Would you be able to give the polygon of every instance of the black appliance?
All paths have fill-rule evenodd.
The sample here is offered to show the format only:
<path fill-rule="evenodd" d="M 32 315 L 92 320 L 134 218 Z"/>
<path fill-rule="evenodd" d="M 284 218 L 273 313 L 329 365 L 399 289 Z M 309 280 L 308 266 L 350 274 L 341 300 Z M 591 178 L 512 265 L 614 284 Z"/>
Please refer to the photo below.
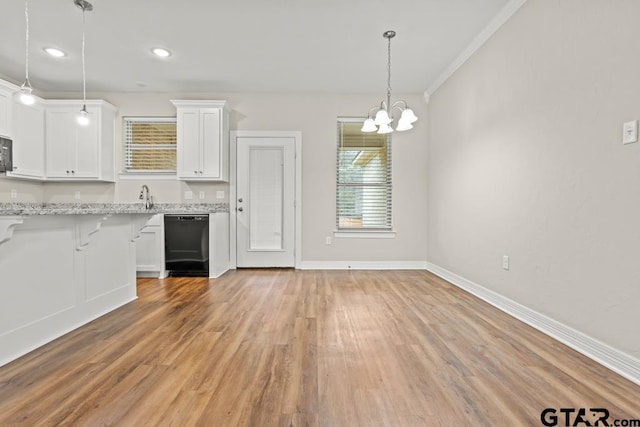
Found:
<path fill-rule="evenodd" d="M 165 234 L 165 267 L 170 276 L 201 276 L 208 277 L 209 273 L 209 215 L 190 215 L 186 214 L 174 215 L 164 214 Z"/>
<path fill-rule="evenodd" d="M 0 172 L 13 171 L 12 158 L 12 141 L 6 138 L 0 137 Z"/>

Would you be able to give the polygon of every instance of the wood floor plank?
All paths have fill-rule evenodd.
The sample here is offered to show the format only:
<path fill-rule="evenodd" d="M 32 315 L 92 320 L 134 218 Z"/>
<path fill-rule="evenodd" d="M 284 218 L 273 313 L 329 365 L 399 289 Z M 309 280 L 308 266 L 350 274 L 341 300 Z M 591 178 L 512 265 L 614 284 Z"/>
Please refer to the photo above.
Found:
<path fill-rule="evenodd" d="M 540 425 L 540 413 L 545 407 L 608 408 L 612 419 L 640 419 L 640 387 L 432 274 L 422 271 L 300 271 L 281 269 L 232 271 L 217 279 L 195 278 L 139 279 L 137 300 L 7 365 L 0 368 L 0 426 L 114 425 L 239 426 L 521 426 Z"/>

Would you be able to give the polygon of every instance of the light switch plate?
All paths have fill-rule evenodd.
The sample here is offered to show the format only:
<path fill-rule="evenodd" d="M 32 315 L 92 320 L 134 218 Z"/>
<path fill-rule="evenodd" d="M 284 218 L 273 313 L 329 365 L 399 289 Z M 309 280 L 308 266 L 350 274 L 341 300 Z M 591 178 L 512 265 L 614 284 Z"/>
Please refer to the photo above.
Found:
<path fill-rule="evenodd" d="M 634 143 L 638 141 L 638 119 L 633 121 L 625 122 L 623 125 L 623 144 Z"/>
<path fill-rule="evenodd" d="M 191 191 L 185 191 L 184 194 L 184 198 L 185 200 L 189 200 L 193 199 L 193 192 Z"/>
<path fill-rule="evenodd" d="M 18 197 L 18 191 L 15 189 L 11 189 L 10 194 L 11 198 L 14 199 Z"/>
<path fill-rule="evenodd" d="M 205 198 L 205 191 L 199 191 L 199 199 L 201 199 L 201 200 Z"/>
<path fill-rule="evenodd" d="M 216 198 L 219 199 L 224 199 L 225 195 L 224 191 L 223 190 L 221 191 L 217 191 L 216 194 Z"/>

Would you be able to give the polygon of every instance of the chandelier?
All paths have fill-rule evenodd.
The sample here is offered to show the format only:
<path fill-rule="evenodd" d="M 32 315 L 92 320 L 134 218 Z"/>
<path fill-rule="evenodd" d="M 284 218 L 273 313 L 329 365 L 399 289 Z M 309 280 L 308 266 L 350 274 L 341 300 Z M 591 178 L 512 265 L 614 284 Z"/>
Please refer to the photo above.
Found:
<path fill-rule="evenodd" d="M 395 130 L 400 131 L 408 130 L 413 128 L 412 123 L 418 120 L 413 111 L 409 107 L 405 100 L 399 100 L 391 104 L 391 39 L 397 35 L 395 31 L 390 30 L 383 33 L 383 37 L 388 40 L 387 82 L 387 94 L 386 103 L 383 99 L 379 106 L 375 106 L 370 109 L 361 129 L 362 132 L 376 132 L 380 134 L 385 134 L 393 132 L 392 124 L 394 119 L 392 115 L 394 110 L 398 110 L 401 114 Z"/>

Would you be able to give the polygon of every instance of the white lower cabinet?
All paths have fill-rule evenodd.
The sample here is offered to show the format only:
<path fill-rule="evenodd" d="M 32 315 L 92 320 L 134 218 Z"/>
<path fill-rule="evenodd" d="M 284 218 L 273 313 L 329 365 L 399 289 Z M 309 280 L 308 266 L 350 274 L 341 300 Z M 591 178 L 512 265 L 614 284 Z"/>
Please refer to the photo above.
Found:
<path fill-rule="evenodd" d="M 138 277 L 154 277 L 163 278 L 167 277 L 167 273 L 165 269 L 164 227 L 164 216 L 161 214 L 157 214 L 150 219 L 140 233 L 140 236 L 136 242 L 136 269 Z"/>

